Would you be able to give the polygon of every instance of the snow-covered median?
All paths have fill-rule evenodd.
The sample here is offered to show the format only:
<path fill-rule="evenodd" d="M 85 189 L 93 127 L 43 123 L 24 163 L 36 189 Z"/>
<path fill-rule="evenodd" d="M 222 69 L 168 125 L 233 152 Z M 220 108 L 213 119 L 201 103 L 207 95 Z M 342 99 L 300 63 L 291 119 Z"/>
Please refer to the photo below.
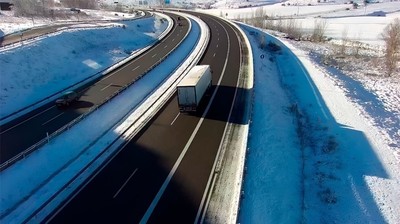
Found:
<path fill-rule="evenodd" d="M 166 99 L 153 95 L 155 88 L 166 81 L 172 72 L 177 71 L 171 78 L 176 82 L 178 77 L 185 70 L 175 70 L 181 65 L 181 61 L 187 58 L 186 66 L 191 66 L 202 57 L 199 51 L 204 51 L 207 39 L 200 33 L 200 26 L 192 21 L 192 30 L 178 48 L 162 63 L 133 85 L 99 110 L 94 112 L 84 120 L 23 160 L 0 173 L 0 180 L 2 184 L 1 205 L 1 222 L 9 222 L 18 220 L 22 221 L 29 217 L 39 221 L 53 208 L 65 198 L 78 186 L 108 157 L 114 154 L 119 145 L 140 129 L 150 118 L 142 116 L 148 109 L 149 105 L 154 105 L 156 101 L 160 99 L 165 103 Z M 158 94 L 165 92 L 167 87 L 172 93 L 175 89 L 167 82 L 164 88 L 155 92 L 162 91 Z M 42 211 L 32 217 L 38 208 Z M 91 128 L 93 123 L 97 124 L 96 129 Z M 202 40 L 197 49 L 193 47 Z M 124 121 L 118 122 L 124 116 Z M 84 168 L 85 172 L 79 173 Z M 126 139 L 120 139 L 121 135 Z M 27 171 L 25 167 L 31 167 Z M 190 52 L 191 56 L 187 56 Z"/>
<path fill-rule="evenodd" d="M 76 88 L 77 84 L 101 77 L 106 69 L 116 63 L 130 56 L 140 49 L 153 44 L 166 29 L 170 23 L 161 21 L 163 17 L 157 16 L 136 20 L 113 23 L 108 27 L 84 29 L 64 30 L 29 42 L 18 48 L 2 49 L 0 53 L 1 86 L 0 91 L 0 119 L 3 123 L 15 116 L 18 111 L 24 113 L 55 99 L 64 91 L 70 88 Z"/>

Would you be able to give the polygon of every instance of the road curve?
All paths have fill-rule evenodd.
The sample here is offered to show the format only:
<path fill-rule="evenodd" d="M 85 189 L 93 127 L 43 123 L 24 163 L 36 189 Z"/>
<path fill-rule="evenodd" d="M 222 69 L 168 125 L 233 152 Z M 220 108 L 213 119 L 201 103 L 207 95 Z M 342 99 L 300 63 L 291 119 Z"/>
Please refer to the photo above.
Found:
<path fill-rule="evenodd" d="M 207 96 L 202 106 L 202 111 L 196 115 L 180 114 L 177 105 L 176 95 L 166 104 L 152 121 L 132 140 L 126 143 L 120 153 L 97 174 L 91 180 L 81 191 L 49 217 L 47 221 L 55 223 L 82 223 L 89 222 L 122 223 L 192 223 L 197 221 L 204 208 L 204 199 L 209 193 L 208 183 L 212 170 L 233 105 L 240 67 L 240 47 L 235 28 L 219 18 L 208 15 L 196 14 L 209 25 L 211 33 L 211 40 L 200 64 L 210 64 L 213 71 L 213 95 Z M 241 105 L 234 106 L 240 109 Z"/>
<path fill-rule="evenodd" d="M 90 20 L 86 21 L 80 21 L 68 23 L 52 25 L 51 26 L 35 27 L 25 30 L 21 32 L 12 33 L 0 38 L 0 47 L 2 47 L 16 43 L 22 41 L 24 41 L 51 33 L 57 32 L 61 28 L 70 27 L 68 26 L 79 24 L 85 24 L 94 22 L 99 23 L 105 22 L 106 23 L 110 22 L 110 20 Z M 150 12 L 145 12 L 144 16 L 132 18 L 132 19 L 136 19 L 143 18 L 151 16 Z M 117 22 L 122 20 L 112 20 L 112 22 Z"/>
<path fill-rule="evenodd" d="M 69 108 L 62 110 L 58 109 L 52 102 L 48 104 L 0 127 L 0 163 L 4 162 L 43 139 L 47 136 L 81 115 L 86 113 L 95 105 L 99 104 L 136 78 L 158 62 L 162 58 L 178 45 L 188 31 L 188 20 L 182 19 L 180 22 L 184 25 L 179 27 L 175 22 L 172 30 L 163 40 L 147 51 L 106 76 L 79 89 L 83 95 L 78 102 Z M 177 15 L 169 14 L 175 21 L 177 21 Z"/>

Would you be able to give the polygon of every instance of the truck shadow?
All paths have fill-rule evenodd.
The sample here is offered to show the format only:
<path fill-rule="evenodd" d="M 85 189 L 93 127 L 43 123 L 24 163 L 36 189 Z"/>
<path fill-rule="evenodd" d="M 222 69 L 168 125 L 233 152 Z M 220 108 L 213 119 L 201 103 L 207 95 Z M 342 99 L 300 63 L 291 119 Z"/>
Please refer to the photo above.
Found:
<path fill-rule="evenodd" d="M 252 89 L 247 89 L 239 88 L 228 86 L 219 86 L 216 93 L 214 98 L 206 115 L 204 113 L 212 97 L 213 92 L 216 90 L 216 86 L 212 86 L 210 90 L 206 94 L 201 101 L 198 108 L 197 112 L 193 114 L 194 116 L 203 117 L 203 118 L 236 124 L 249 124 L 250 105 L 247 102 L 252 92 Z M 232 107 L 232 105 L 234 99 L 234 103 Z"/>

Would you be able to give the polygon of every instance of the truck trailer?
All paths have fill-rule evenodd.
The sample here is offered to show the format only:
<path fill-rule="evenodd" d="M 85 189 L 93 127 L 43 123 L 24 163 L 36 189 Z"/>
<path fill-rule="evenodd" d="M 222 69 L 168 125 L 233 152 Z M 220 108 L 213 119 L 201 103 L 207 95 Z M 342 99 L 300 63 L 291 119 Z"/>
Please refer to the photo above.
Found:
<path fill-rule="evenodd" d="M 212 83 L 212 79 L 211 70 L 209 65 L 199 65 L 193 67 L 188 73 L 180 82 L 177 86 L 178 105 L 180 112 L 196 112 L 198 108 L 200 102 L 207 90 L 211 87 Z"/>

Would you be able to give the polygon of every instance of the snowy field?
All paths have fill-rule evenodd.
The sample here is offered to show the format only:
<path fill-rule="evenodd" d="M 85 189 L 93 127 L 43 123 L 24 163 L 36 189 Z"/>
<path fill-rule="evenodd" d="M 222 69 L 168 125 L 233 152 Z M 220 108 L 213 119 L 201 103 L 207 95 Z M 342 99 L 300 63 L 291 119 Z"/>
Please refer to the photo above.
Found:
<path fill-rule="evenodd" d="M 22 160 L 11 167 L 0 173 L 0 179 L 2 183 L 0 212 L 1 222 L 21 222 L 43 204 L 46 205 L 41 213 L 36 216 L 34 222 L 42 219 L 64 199 L 83 181 L 116 150 L 119 150 L 118 146 L 131 136 L 133 131 L 137 133 L 142 124 L 135 121 L 143 119 L 143 114 L 148 113 L 147 109 L 142 107 L 141 103 L 148 100 L 149 96 L 176 70 L 189 54 L 199 51 L 195 46 L 201 37 L 205 40 L 200 34 L 200 26 L 192 21 L 192 27 L 191 31 L 182 43 L 166 60 L 129 88 L 99 110 L 95 111 L 84 120 L 53 140 L 48 144 L 33 153 L 26 159 Z M 79 178 L 66 187 L 67 183 L 79 174 Z M 48 201 L 53 195 L 57 196 L 55 200 Z M 192 57 L 188 63 L 199 60 Z M 93 130 L 93 123 L 97 123 L 96 130 Z M 145 21 L 141 20 L 141 25 L 146 25 Z M 83 138 L 82 133 L 88 133 Z M 83 169 L 86 172 L 80 173 Z M 87 42 L 91 42 L 90 37 Z M 29 171 L 25 167 L 30 167 Z M 46 42 L 47 38 L 42 41 Z"/>
<path fill-rule="evenodd" d="M 160 17 L 150 17 L 142 19 L 106 24 L 101 24 L 102 28 L 85 28 L 70 29 L 23 43 L 21 47 L 0 49 L 1 86 L 0 93 L 0 105 L 2 109 L 0 113 L 0 119 L 19 110 L 43 100 L 93 76 L 100 77 L 105 69 L 127 57 L 138 50 L 154 42 L 167 26 L 166 22 L 162 23 Z M 60 59 L 62 64 L 66 66 L 60 66 Z"/>
<path fill-rule="evenodd" d="M 327 22 L 326 36 L 336 39 L 341 39 L 344 30 L 347 30 L 347 37 L 351 40 L 358 40 L 365 43 L 383 45 L 380 36 L 385 26 L 395 19 L 400 17 L 400 1 L 391 2 L 389 1 L 383 3 L 369 4 L 366 8 L 362 7 L 356 9 L 352 9 L 351 5 L 347 4 L 321 3 L 312 2 L 313 6 L 307 6 L 309 1 L 288 1 L 292 4 L 289 6 L 283 6 L 279 3 L 263 6 L 264 14 L 270 17 L 279 18 L 294 18 L 299 25 L 303 28 L 305 32 L 311 32 L 314 26 L 315 22 L 323 19 Z M 236 19 L 250 18 L 255 15 L 257 8 L 254 7 L 250 8 L 237 9 L 225 8 L 220 8 L 200 11 L 218 16 L 223 16 L 229 19 Z M 374 12 L 384 12 L 379 16 L 374 16 Z M 345 9 L 350 7 L 350 11 Z M 299 2 L 296 7 L 297 2 Z"/>
<path fill-rule="evenodd" d="M 267 41 L 273 41 L 283 49 L 275 53 L 259 48 L 259 36 L 263 33 L 249 35 L 250 28 L 246 28 L 253 47 L 255 74 L 254 100 L 245 176 L 243 188 L 244 192 L 238 223 L 400 223 L 399 207 L 400 195 L 400 104 L 399 72 L 395 73 L 392 78 L 385 77 L 383 68 L 378 62 L 372 63 L 371 57 L 379 61 L 381 45 L 376 42 L 377 35 L 370 37 L 359 59 L 352 57 L 339 59 L 336 64 L 331 65 L 324 60 L 336 50 L 333 43 L 316 44 L 309 42 L 286 41 L 280 42 L 272 36 L 266 36 Z M 389 11 L 385 20 L 366 17 L 352 17 L 332 14 L 333 20 L 339 21 L 343 26 L 328 26 L 330 32 L 338 34 L 342 32 L 342 27 L 356 23 L 365 23 L 366 27 L 358 26 L 362 33 L 379 26 L 383 27 L 400 14 Z M 261 54 L 265 56 L 264 60 L 258 59 Z"/>
<path fill-rule="evenodd" d="M 258 4 L 270 4 L 263 6 L 268 15 L 287 17 L 295 15 L 305 29 L 310 29 L 317 18 L 324 17 L 327 21 L 327 36 L 334 38 L 331 42 L 320 44 L 308 42 L 284 41 L 288 48 L 273 37 L 268 35 L 267 39 L 278 43 L 282 48 L 279 54 L 259 49 L 255 35 L 248 35 L 253 44 L 255 78 L 253 114 L 249 140 L 245 179 L 243 187 L 244 192 L 238 222 L 247 223 L 400 223 L 400 121 L 400 93 L 399 72 L 391 78 L 384 77 L 384 69 L 382 65 L 382 42 L 379 37 L 384 27 L 394 19 L 400 17 L 400 1 L 373 4 L 357 9 L 346 10 L 350 5 L 341 0 L 338 4 L 332 1 L 319 4 L 315 1 L 300 1 L 301 5 L 293 6 L 297 1 L 290 1 L 292 6 L 284 6 L 280 3 L 258 1 Z M 354 41 L 362 41 L 363 45 L 362 58 L 335 58 L 335 52 L 345 29 L 348 29 L 348 37 Z M 216 9 L 202 11 L 216 15 L 222 15 L 232 19 L 248 17 L 254 14 L 256 8 L 235 9 L 235 1 L 218 1 Z M 81 69 L 94 70 L 96 63 L 83 63 L 87 58 L 80 58 Z M 118 48 L 117 52 L 111 50 L 109 61 L 127 53 Z M 383 11 L 385 16 L 374 16 L 375 11 Z M 119 27 L 109 27 L 101 30 L 114 29 L 123 30 Z M 26 27 L 30 26 L 31 20 L 25 20 Z M 0 65 L 2 76 L 4 66 Z M 17 82 L 12 79 L 6 83 Z M 265 55 L 263 60 L 258 56 Z M 25 27 L 21 21 L 21 29 Z M 295 58 L 290 50 L 299 58 Z M 3 76 L 1 82 L 3 92 Z M 31 43 L 33 48 L 36 43 Z"/>
<path fill-rule="evenodd" d="M 96 21 L 98 22 L 107 20 L 111 20 L 132 19 L 141 15 L 135 14 L 119 13 L 105 11 L 91 10 L 86 10 L 81 10 L 80 16 L 71 15 L 71 17 L 67 19 L 57 19 L 56 21 L 49 18 L 33 17 L 34 18 L 19 17 L 15 17 L 13 11 L 0 11 L 0 37 L 8 34 L 35 27 L 46 25 L 65 23 L 80 22 L 87 22 Z"/>

